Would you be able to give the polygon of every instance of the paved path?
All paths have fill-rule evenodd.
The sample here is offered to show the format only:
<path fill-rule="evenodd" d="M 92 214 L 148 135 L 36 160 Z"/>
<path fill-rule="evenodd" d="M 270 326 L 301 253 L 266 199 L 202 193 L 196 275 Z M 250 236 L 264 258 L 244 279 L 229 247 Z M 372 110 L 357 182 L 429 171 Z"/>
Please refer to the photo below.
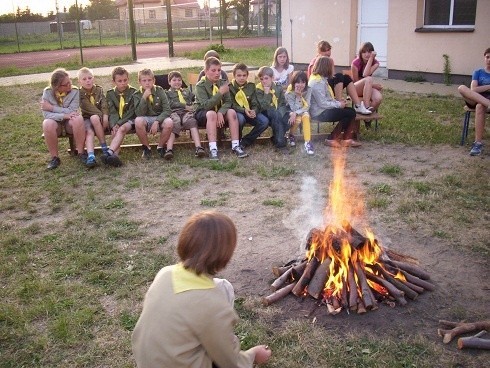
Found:
<path fill-rule="evenodd" d="M 80 50 L 77 48 L 70 49 L 47 51 L 25 52 L 10 54 L 0 54 L 0 67 L 16 66 L 20 68 L 32 67 L 40 64 L 53 65 L 63 60 L 80 60 Z M 127 57 L 131 58 L 132 54 L 130 45 L 115 46 L 89 47 L 83 49 L 83 53 L 84 61 L 103 60 L 110 56 L 111 58 L 122 57 Z M 226 48 L 254 48 L 262 46 L 276 46 L 278 40 L 274 37 L 255 37 L 252 38 L 223 39 L 223 43 Z M 168 43 L 150 43 L 136 45 L 137 60 L 143 59 L 165 57 L 169 57 Z M 194 41 L 180 41 L 174 43 L 174 53 L 177 55 L 182 55 L 186 52 L 202 49 L 210 45 L 210 40 L 196 40 Z M 219 43 L 219 39 L 215 39 L 212 43 Z"/>

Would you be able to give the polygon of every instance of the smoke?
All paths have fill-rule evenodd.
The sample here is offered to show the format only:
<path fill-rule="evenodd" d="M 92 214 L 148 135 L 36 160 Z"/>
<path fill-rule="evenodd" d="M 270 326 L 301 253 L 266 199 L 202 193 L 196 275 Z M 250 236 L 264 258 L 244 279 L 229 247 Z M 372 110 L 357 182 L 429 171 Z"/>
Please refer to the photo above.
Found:
<path fill-rule="evenodd" d="M 304 252 L 306 242 L 306 238 L 310 230 L 316 227 L 323 228 L 325 224 L 324 223 L 323 214 L 325 206 L 325 199 L 322 195 L 326 189 L 322 186 L 319 186 L 317 181 L 314 177 L 309 176 L 302 178 L 302 183 L 299 195 L 300 201 L 300 205 L 291 212 L 284 220 L 284 225 L 285 227 L 293 230 L 295 236 L 298 240 L 300 254 Z"/>

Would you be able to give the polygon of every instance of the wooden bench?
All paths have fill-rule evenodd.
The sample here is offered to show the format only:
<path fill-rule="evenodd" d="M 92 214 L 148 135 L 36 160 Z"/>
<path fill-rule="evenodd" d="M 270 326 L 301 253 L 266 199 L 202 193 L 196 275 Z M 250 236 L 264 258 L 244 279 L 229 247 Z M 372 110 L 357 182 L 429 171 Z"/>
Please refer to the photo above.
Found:
<path fill-rule="evenodd" d="M 377 112 L 373 112 L 371 115 L 356 114 L 355 121 L 357 121 L 370 120 L 375 122 L 375 132 L 379 131 L 378 130 L 378 121 L 382 119 L 384 117 Z M 312 123 L 316 123 L 317 125 L 317 134 L 321 133 L 320 132 L 320 124 L 323 123 L 329 123 L 333 124 L 337 122 L 323 122 L 316 120 L 312 120 Z"/>

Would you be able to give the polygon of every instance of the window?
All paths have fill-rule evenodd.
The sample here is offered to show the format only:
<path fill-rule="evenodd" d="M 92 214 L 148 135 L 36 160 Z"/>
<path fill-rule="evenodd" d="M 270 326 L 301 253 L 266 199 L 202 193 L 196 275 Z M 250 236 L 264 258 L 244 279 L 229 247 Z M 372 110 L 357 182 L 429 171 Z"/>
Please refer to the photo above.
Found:
<path fill-rule="evenodd" d="M 424 27 L 443 28 L 461 28 L 475 25 L 476 7 L 477 0 L 425 0 Z"/>
<path fill-rule="evenodd" d="M 149 10 L 149 18 L 152 19 L 156 19 L 156 11 L 154 10 Z"/>
<path fill-rule="evenodd" d="M 185 17 L 190 18 L 194 17 L 193 16 L 193 10 L 188 8 L 186 8 L 185 11 Z"/>

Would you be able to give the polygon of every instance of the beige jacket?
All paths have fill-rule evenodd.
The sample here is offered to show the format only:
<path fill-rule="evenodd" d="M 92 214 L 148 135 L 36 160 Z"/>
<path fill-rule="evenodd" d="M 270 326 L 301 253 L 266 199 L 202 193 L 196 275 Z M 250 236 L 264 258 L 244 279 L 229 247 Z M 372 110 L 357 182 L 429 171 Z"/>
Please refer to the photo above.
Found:
<path fill-rule="evenodd" d="M 201 290 L 190 290 L 175 294 L 173 290 L 172 272 L 175 265 L 162 268 L 155 278 L 146 295 L 143 306 L 143 310 L 132 334 L 132 347 L 138 368 L 211 368 L 213 363 L 222 368 L 252 368 L 255 357 L 252 351 L 241 351 L 238 338 L 234 334 L 234 326 L 238 320 L 238 316 L 221 290 L 215 287 Z"/>

